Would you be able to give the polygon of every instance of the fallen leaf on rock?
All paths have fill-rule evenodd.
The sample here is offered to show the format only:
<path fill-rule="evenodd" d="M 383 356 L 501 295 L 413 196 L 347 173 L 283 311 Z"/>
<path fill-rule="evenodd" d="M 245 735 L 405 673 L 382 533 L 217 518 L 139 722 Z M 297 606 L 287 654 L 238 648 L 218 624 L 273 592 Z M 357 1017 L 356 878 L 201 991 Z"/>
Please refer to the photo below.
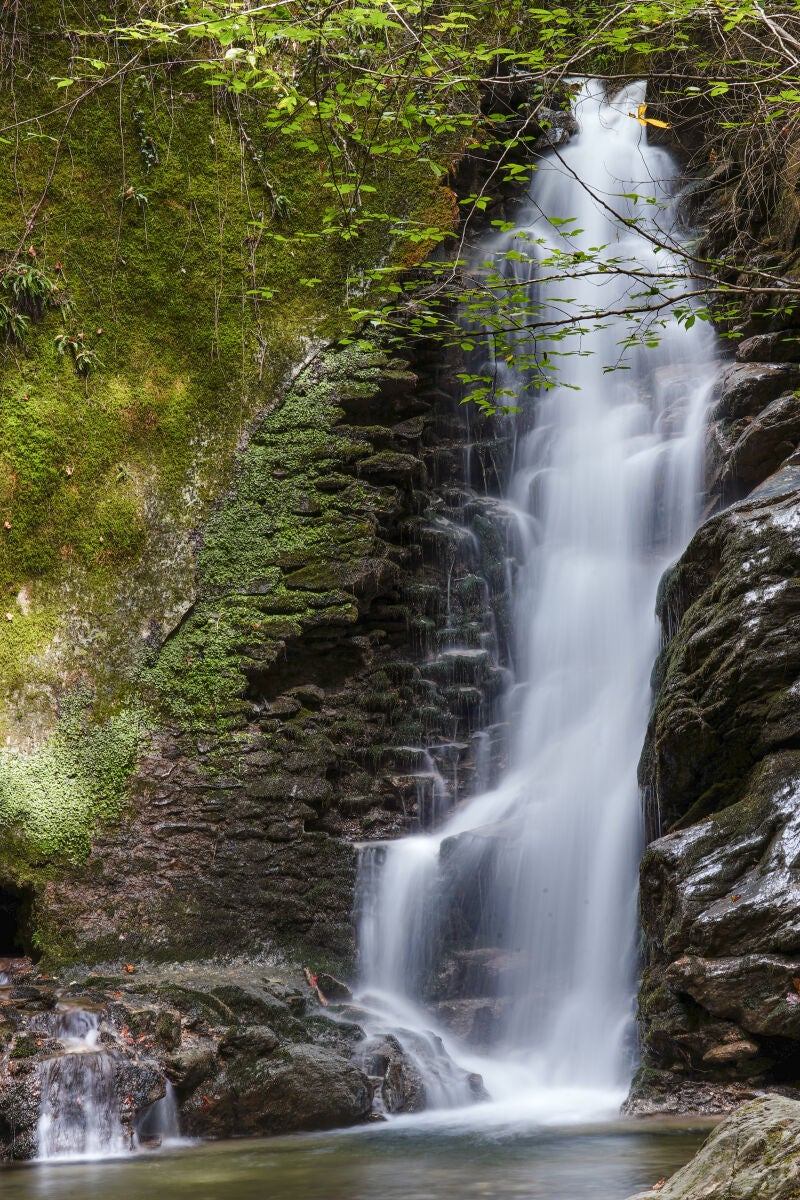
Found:
<path fill-rule="evenodd" d="M 131 974 L 135 973 L 136 968 L 132 964 L 128 963 L 125 964 L 123 969 L 126 974 Z"/>

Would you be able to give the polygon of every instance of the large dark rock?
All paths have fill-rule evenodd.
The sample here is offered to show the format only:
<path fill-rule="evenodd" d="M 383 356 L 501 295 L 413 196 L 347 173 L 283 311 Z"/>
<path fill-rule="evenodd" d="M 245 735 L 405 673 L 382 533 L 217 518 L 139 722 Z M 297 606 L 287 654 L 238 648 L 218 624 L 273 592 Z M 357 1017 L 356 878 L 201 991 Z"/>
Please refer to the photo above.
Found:
<path fill-rule="evenodd" d="M 698 819 L 741 796 L 747 772 L 765 754 L 793 743 L 800 733 L 800 710 L 792 688 L 800 673 L 800 524 L 797 514 L 800 482 L 789 467 L 790 477 L 781 480 L 782 473 L 701 527 L 661 591 L 661 615 L 665 629 L 676 632 L 661 663 L 661 684 L 651 720 L 641 767 L 643 782 L 653 790 L 666 825 Z"/>
<path fill-rule="evenodd" d="M 794 463 L 800 438 L 800 408 L 793 392 L 797 364 L 745 362 L 726 372 L 716 413 L 717 484 L 748 495 L 704 523 L 662 586 L 658 606 L 667 641 L 656 669 L 657 693 L 640 766 L 641 781 L 661 824 L 641 863 L 641 910 L 649 957 L 640 993 L 643 1064 L 629 1099 L 629 1111 L 727 1110 L 753 1088 L 800 1087 L 800 750 L 800 468 Z M 777 338 L 760 348 L 779 355 Z M 761 352 L 755 343 L 744 349 L 743 358 Z"/>
<path fill-rule="evenodd" d="M 753 417 L 777 396 L 800 384 L 800 366 L 795 362 L 768 363 L 764 362 L 736 363 L 727 368 L 721 376 L 713 417 L 729 422 L 742 418 Z"/>
<path fill-rule="evenodd" d="M 287 1132 L 328 1128 L 350 1125 L 366 1118 L 372 1109 L 372 1091 L 365 1073 L 352 1062 L 331 1051 L 317 1045 L 285 1045 L 267 1056 L 246 1054 L 224 1069 L 201 1094 L 196 1093 L 183 1109 L 187 1132 L 216 1136 Z"/>
<path fill-rule="evenodd" d="M 660 952 L 672 960 L 686 954 L 729 959 L 731 955 L 750 956 L 752 965 L 767 955 L 800 956 L 800 859 L 797 854 L 800 835 L 800 752 L 792 750 L 770 755 L 742 781 L 743 799 L 689 828 L 657 839 L 647 850 L 641 866 L 641 906 L 644 929 Z"/>
<path fill-rule="evenodd" d="M 750 421 L 733 445 L 727 465 L 721 480 L 722 486 L 739 487 L 747 490 L 773 473 L 794 451 L 800 441 L 800 398 L 793 392 L 788 392 L 771 401 L 761 412 Z"/>

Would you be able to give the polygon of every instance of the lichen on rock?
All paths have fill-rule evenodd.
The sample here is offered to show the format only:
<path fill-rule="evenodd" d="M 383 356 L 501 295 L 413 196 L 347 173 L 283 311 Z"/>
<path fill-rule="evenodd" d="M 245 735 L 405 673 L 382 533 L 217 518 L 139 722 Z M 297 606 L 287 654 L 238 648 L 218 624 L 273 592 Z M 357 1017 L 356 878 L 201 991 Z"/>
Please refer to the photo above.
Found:
<path fill-rule="evenodd" d="M 656 1189 L 638 1193 L 628 1200 L 696 1200 L 700 1197 L 718 1200 L 795 1200 L 800 1182 L 800 1105 L 796 1100 L 775 1096 L 753 1100 L 743 1105 L 717 1127 L 690 1162 Z"/>

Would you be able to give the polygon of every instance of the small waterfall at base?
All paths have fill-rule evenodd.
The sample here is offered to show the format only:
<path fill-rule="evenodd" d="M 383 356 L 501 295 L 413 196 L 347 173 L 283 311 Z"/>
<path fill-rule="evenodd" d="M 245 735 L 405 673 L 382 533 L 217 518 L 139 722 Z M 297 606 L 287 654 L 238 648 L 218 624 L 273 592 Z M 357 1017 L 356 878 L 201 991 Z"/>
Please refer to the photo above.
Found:
<path fill-rule="evenodd" d="M 136 1136 L 139 1145 L 143 1147 L 158 1147 L 171 1144 L 184 1144 L 180 1131 L 179 1109 L 175 1092 L 171 1084 L 167 1080 L 165 1095 L 147 1108 L 140 1116 L 136 1123 Z"/>
<path fill-rule="evenodd" d="M 654 610 L 659 577 L 685 546 L 697 520 L 703 416 L 714 375 L 713 335 L 701 321 L 681 323 L 662 305 L 656 345 L 630 344 L 627 310 L 640 307 L 652 274 L 682 274 L 680 258 L 666 249 L 677 218 L 669 184 L 678 172 L 667 151 L 648 145 L 646 131 L 632 115 L 644 100 L 644 83 L 631 84 L 609 102 L 600 83 L 584 84 L 575 109 L 581 131 L 562 149 L 539 162 L 529 201 L 514 229 L 480 248 L 511 283 L 534 287 L 547 317 L 574 319 L 580 335 L 542 346 L 558 365 L 551 388 L 534 396 L 532 417 L 519 419 L 514 467 L 503 501 L 515 513 L 515 685 L 507 700 L 512 729 L 509 766 L 497 787 L 459 806 L 440 829 L 363 851 L 359 908 L 362 998 L 415 1056 L 404 1030 L 436 1030 L 435 1015 L 422 1002 L 449 1000 L 449 1027 L 462 1034 L 480 1007 L 482 1035 L 473 1020 L 470 1044 L 438 1029 L 452 1057 L 467 1070 L 480 1071 L 495 1101 L 509 1100 L 518 1116 L 527 1097 L 544 1120 L 615 1109 L 629 1081 L 635 1055 L 633 1000 L 636 951 L 636 869 L 643 839 L 636 771 L 647 719 L 650 673 L 659 642 Z M 525 377 L 497 363 L 502 385 L 522 393 Z M 467 1101 L 463 1086 L 438 1100 L 448 1105 Z M 585 261 L 563 272 L 566 256 L 585 251 Z"/>
<path fill-rule="evenodd" d="M 37 1135 L 40 1160 L 103 1157 L 122 1153 L 131 1147 L 124 1134 L 116 1092 L 112 1059 L 98 1043 L 99 1019 L 96 1013 L 70 1007 L 43 1015 L 41 1019 L 42 1033 L 57 1038 L 64 1050 L 45 1062 L 41 1069 L 41 1103 Z"/>

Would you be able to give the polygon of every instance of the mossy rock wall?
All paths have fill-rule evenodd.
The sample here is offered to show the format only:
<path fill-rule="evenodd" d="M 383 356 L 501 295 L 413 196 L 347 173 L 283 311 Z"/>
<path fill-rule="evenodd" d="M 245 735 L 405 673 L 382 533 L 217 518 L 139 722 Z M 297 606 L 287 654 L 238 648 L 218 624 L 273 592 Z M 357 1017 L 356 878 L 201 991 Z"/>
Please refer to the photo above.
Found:
<path fill-rule="evenodd" d="M 384 747 L 394 738 L 420 744 L 423 731 L 458 730 L 476 722 L 477 693 L 450 681 L 451 700 L 430 698 L 409 663 L 427 653 L 438 603 L 423 560 L 432 558 L 402 523 L 420 520 L 430 498 L 422 452 L 436 398 L 416 398 L 414 376 L 384 356 L 321 353 L 341 331 L 347 278 L 395 253 L 389 222 L 376 223 L 357 240 L 292 236 L 320 228 L 330 201 L 318 167 L 262 128 L 257 108 L 211 88 L 164 56 L 97 88 L 84 81 L 59 89 L 104 19 L 124 22 L 127 6 L 61 5 L 38 0 L 7 6 L 0 16 L 0 58 L 5 86 L 0 105 L 0 269 L 33 265 L 56 284 L 56 302 L 33 316 L 24 341 L 5 344 L 0 361 L 0 729 L 0 886 L 22 887 L 35 897 L 25 942 L 48 957 L 114 955 L 135 942 L 141 953 L 198 953 L 308 938 L 340 957 L 350 951 L 353 857 L 329 812 L 338 796 L 330 779 L 346 775 L 347 833 L 414 820 L 409 780 L 394 790 L 388 812 L 372 795 L 377 765 L 391 771 Z M 394 162 L 377 168 L 377 205 L 390 215 L 450 226 L 456 218 L 453 192 L 432 180 L 427 164 Z M 399 600 L 414 555 L 421 570 L 415 617 Z M 327 696 L 350 687 L 356 711 L 326 713 Z M 378 671 L 383 643 L 409 662 L 392 676 Z M 423 691 L 411 729 L 397 719 L 407 700 Z M 88 375 L 76 369 L 83 350 L 92 356 Z M 345 768 L 349 746 L 359 738 L 363 748 Z M 240 916 L 253 893 L 251 918 Z"/>
<path fill-rule="evenodd" d="M 431 767 L 425 746 L 440 747 L 465 790 L 476 768 L 472 732 L 490 722 L 503 677 L 487 649 L 459 655 L 450 649 L 454 640 L 486 646 L 506 608 L 502 517 L 463 482 L 462 424 L 446 390 L 452 365 L 418 353 L 419 378 L 403 363 L 374 352 L 345 351 L 323 356 L 254 432 L 227 497 L 206 525 L 197 557 L 196 600 L 147 669 L 142 686 L 166 697 L 165 727 L 152 738 L 133 778 L 122 818 L 94 838 L 91 854 L 65 869 L 44 870 L 27 858 L 20 873 L 36 885 L 32 930 L 48 960 L 196 957 L 227 951 L 266 949 L 344 968 L 353 958 L 354 841 L 391 835 L 434 819 Z M 508 449 L 494 434 L 472 445 L 482 475 L 491 477 Z"/>

